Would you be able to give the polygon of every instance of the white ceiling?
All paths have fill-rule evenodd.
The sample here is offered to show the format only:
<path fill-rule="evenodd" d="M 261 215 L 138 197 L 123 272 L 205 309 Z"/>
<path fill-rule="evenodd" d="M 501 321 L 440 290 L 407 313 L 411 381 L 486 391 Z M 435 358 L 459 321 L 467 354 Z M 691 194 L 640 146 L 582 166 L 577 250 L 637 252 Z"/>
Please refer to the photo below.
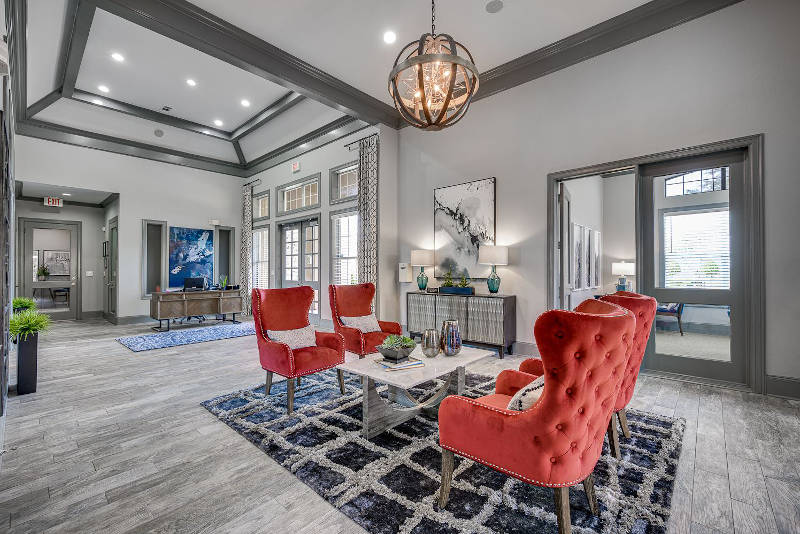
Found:
<path fill-rule="evenodd" d="M 50 185 L 26 181 L 22 183 L 22 196 L 26 197 L 43 198 L 47 196 L 63 198 L 70 201 L 96 204 L 100 203 L 113 193 L 111 192 L 69 187 Z M 63 194 L 68 192 L 68 196 Z"/>
<path fill-rule="evenodd" d="M 404 46 L 430 30 L 430 3 L 422 0 L 343 0 L 336 1 L 302 0 L 271 2 L 259 0 L 189 0 L 194 4 L 284 50 L 361 90 L 390 104 L 387 88 L 388 75 L 397 55 Z M 438 0 L 436 7 L 436 33 L 449 33 L 471 51 L 480 72 L 490 69 L 644 4 L 647 0 L 505 0 L 504 8 L 498 13 L 490 14 L 485 11 L 486 0 Z M 389 46 L 383 42 L 383 35 L 387 29 L 397 33 L 397 41 Z"/>
<path fill-rule="evenodd" d="M 68 0 L 28 0 L 27 57 L 27 102 L 29 106 L 57 88 L 57 66 L 60 59 L 61 45 Z"/>
<path fill-rule="evenodd" d="M 105 96 L 160 112 L 163 106 L 173 107 L 168 114 L 213 127 L 213 119 L 223 120 L 222 129 L 230 131 L 288 92 L 286 89 L 250 73 L 104 11 L 97 9 L 76 85 L 79 89 L 100 94 L 97 88 L 101 83 L 112 90 Z M 114 61 L 110 55 L 115 52 L 123 54 L 125 62 Z M 198 85 L 191 87 L 185 83 L 188 78 L 195 80 Z M 250 107 L 244 107 L 239 103 L 243 99 L 250 100 Z"/>

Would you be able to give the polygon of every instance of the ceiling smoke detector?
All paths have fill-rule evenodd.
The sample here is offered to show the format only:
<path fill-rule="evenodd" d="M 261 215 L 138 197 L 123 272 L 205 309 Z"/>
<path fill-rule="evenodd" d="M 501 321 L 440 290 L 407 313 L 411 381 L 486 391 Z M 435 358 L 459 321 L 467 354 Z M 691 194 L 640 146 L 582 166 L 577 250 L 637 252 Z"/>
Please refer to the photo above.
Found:
<path fill-rule="evenodd" d="M 172 107 L 170 106 L 164 106 L 160 109 L 165 112 L 168 112 L 172 110 Z"/>
<path fill-rule="evenodd" d="M 502 0 L 492 0 L 487 3 L 485 8 L 487 12 L 493 14 L 498 12 L 503 9 L 504 4 Z"/>
<path fill-rule="evenodd" d="M 159 138 L 160 138 L 164 136 L 164 131 L 160 129 L 156 129 L 155 131 L 154 129 L 154 135 Z"/>

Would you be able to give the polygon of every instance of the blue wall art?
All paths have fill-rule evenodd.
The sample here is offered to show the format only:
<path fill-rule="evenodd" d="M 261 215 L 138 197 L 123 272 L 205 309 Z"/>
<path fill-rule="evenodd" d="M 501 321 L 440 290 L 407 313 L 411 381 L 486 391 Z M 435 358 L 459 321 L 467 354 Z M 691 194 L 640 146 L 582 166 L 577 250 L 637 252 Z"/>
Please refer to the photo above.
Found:
<path fill-rule="evenodd" d="M 178 287 L 182 288 L 184 284 L 184 278 L 191 277 L 204 277 L 209 285 L 214 282 L 213 273 L 213 232 L 209 230 L 178 227 L 169 227 L 169 287 L 174 288 Z"/>
<path fill-rule="evenodd" d="M 441 279 L 450 269 L 455 280 L 463 276 L 470 278 L 487 278 L 490 272 L 490 266 L 478 264 L 478 252 L 481 245 L 495 244 L 495 178 L 488 178 L 462 184 L 434 189 L 434 222 L 435 276 Z"/>

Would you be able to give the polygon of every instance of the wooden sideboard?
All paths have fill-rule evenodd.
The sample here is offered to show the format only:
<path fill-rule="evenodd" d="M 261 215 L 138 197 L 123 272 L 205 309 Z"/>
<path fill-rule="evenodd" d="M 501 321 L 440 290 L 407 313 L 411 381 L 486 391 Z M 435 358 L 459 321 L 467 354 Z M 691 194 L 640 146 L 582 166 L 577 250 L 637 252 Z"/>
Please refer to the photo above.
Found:
<path fill-rule="evenodd" d="M 407 293 L 407 327 L 410 335 L 421 334 L 427 329 L 440 329 L 444 320 L 458 320 L 462 341 L 471 344 L 497 348 L 501 359 L 506 351 L 511 355 L 513 343 L 516 339 L 516 297 L 507 295 L 456 295 L 432 293 L 418 291 Z"/>
<path fill-rule="evenodd" d="M 207 290 L 209 291 L 165 292 L 155 292 L 151 294 L 150 311 L 150 318 L 159 321 L 159 329 L 161 329 L 161 321 L 166 320 L 168 331 L 170 319 L 174 319 L 195 316 L 203 316 L 209 314 L 222 315 L 224 321 L 227 314 L 232 314 L 233 322 L 236 322 L 235 314 L 242 313 L 243 303 L 239 290 Z"/>

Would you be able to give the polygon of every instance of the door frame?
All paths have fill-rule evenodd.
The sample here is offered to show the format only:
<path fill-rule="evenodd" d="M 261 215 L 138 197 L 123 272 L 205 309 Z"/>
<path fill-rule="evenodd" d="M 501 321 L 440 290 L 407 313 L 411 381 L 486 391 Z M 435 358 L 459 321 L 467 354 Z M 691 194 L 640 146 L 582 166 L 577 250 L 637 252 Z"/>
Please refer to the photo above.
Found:
<path fill-rule="evenodd" d="M 82 222 L 78 221 L 29 217 L 17 217 L 17 224 L 16 258 L 17 266 L 17 285 L 21 294 L 26 295 L 30 280 L 26 277 L 25 262 L 25 227 L 27 223 L 36 224 L 46 224 L 54 226 L 64 226 L 71 231 L 77 232 L 76 247 L 77 255 L 74 303 L 74 317 L 69 317 L 65 319 L 81 320 L 82 316 Z M 53 320 L 60 320 L 64 319 L 57 314 Z M 74 298 L 70 294 L 70 299 Z"/>
<path fill-rule="evenodd" d="M 322 318 L 322 255 L 322 248 L 323 244 L 322 235 L 322 215 L 320 211 L 315 213 L 293 218 L 282 220 L 276 222 L 276 240 L 277 246 L 274 247 L 277 255 L 275 264 L 278 268 L 276 280 L 276 287 L 283 288 L 284 286 L 283 241 L 283 236 L 282 234 L 284 226 L 298 224 L 300 228 L 301 259 L 302 261 L 304 254 L 302 247 L 304 241 L 303 230 L 303 223 L 315 221 L 319 227 L 319 278 L 317 291 L 319 296 L 319 308 L 317 314 L 308 314 L 319 323 Z M 304 274 L 304 266 L 301 260 L 300 267 Z M 303 282 L 297 285 L 311 285 Z"/>
<path fill-rule="evenodd" d="M 557 300 L 553 281 L 557 271 L 555 249 L 557 239 L 554 233 L 557 226 L 558 204 L 558 186 L 560 181 L 596 175 L 624 172 L 633 172 L 635 176 L 636 252 L 638 258 L 644 257 L 642 205 L 640 199 L 641 177 L 640 166 L 655 163 L 740 149 L 745 151 L 743 169 L 744 203 L 743 207 L 746 220 L 742 233 L 743 251 L 746 256 L 743 277 L 745 284 L 741 323 L 744 328 L 745 351 L 747 355 L 744 386 L 663 372 L 646 370 L 648 374 L 731 387 L 743 387 L 757 393 L 766 393 L 767 376 L 766 371 L 765 301 L 764 202 L 764 133 L 753 135 L 583 167 L 548 174 L 547 195 L 547 309 L 553 309 Z M 643 276 L 643 262 L 636 261 L 637 281 Z"/>
<path fill-rule="evenodd" d="M 116 325 L 119 315 L 119 216 L 114 216 L 107 221 L 107 228 L 106 241 L 109 243 L 108 248 L 108 264 L 104 265 L 104 292 L 103 297 L 104 301 L 103 314 L 104 318 L 108 321 Z M 112 266 L 116 266 L 116 274 L 113 288 L 115 305 L 113 313 L 110 309 L 109 302 L 109 296 L 110 274 Z M 112 227 L 117 229 L 117 245 L 114 249 L 114 255 L 111 254 L 111 231 Z"/>

